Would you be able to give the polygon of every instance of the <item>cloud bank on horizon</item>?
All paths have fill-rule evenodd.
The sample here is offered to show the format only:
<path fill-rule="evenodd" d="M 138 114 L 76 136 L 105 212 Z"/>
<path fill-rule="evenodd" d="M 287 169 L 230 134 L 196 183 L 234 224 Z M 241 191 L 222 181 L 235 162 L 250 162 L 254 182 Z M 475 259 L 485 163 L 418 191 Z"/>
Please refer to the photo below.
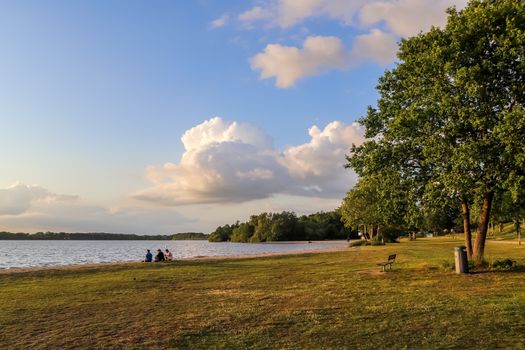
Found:
<path fill-rule="evenodd" d="M 56 194 L 38 185 L 26 185 L 18 182 L 4 189 L 0 189 L 0 216 L 7 215 L 17 215 L 25 212 L 34 204 L 40 202 L 50 203 L 61 202 L 71 202 L 77 200 L 79 196 L 70 195 Z"/>
<path fill-rule="evenodd" d="M 224 120 L 219 117 L 214 117 L 186 131 L 181 139 L 185 150 L 179 163 L 166 163 L 162 165 L 150 166 L 146 169 L 146 177 L 152 183 L 151 187 L 134 194 L 133 198 L 164 206 L 174 206 L 190 204 L 219 203 L 237 203 L 266 198 L 278 194 L 326 198 L 342 198 L 343 194 L 356 182 L 356 175 L 350 170 L 344 169 L 345 155 L 353 144 L 361 144 L 364 140 L 362 127 L 358 123 L 347 124 L 337 121 L 331 122 L 322 130 L 315 126 L 309 129 L 310 142 L 304 144 L 288 147 L 282 151 L 275 149 L 271 138 L 262 130 L 250 124 Z"/>
<path fill-rule="evenodd" d="M 294 203 L 295 210 L 306 212 L 331 208 L 337 205 L 344 194 L 357 180 L 357 176 L 352 170 L 344 169 L 345 155 L 353 144 L 361 144 L 364 140 L 362 127 L 356 123 L 348 124 L 338 121 L 331 122 L 322 129 L 314 125 L 308 130 L 309 142 L 290 146 L 281 151 L 275 148 L 271 136 L 252 124 L 225 120 L 219 117 L 214 117 L 186 131 L 181 138 L 185 150 L 180 162 L 149 166 L 146 170 L 146 177 L 152 186 L 132 194 L 132 198 L 140 203 L 155 204 L 145 206 L 127 203 L 111 208 L 89 203 L 75 195 L 56 194 L 41 186 L 18 183 L 0 190 L 0 224 L 17 230 L 32 231 L 52 230 L 57 231 L 153 233 L 173 233 L 173 222 L 177 222 L 178 230 L 193 230 L 195 225 L 206 225 L 207 230 L 215 226 L 219 219 L 210 214 L 209 220 L 193 219 L 191 209 L 187 216 L 173 208 L 216 205 L 230 207 L 243 202 L 243 209 L 230 210 L 229 216 L 233 219 L 252 214 L 257 210 L 290 210 L 286 203 Z M 309 205 L 310 209 L 301 207 L 299 198 L 314 198 L 317 203 Z M 221 212 L 220 219 L 225 220 L 225 214 Z"/>
<path fill-rule="evenodd" d="M 346 47 L 344 43 L 348 39 L 331 36 L 313 35 L 304 38 L 301 47 L 276 43 L 268 43 L 263 50 L 250 59 L 250 65 L 253 70 L 259 71 L 261 80 L 274 78 L 277 88 L 288 88 L 294 86 L 298 80 L 332 70 L 345 70 L 354 68 L 365 62 L 372 62 L 381 66 L 386 66 L 395 62 L 398 41 L 400 38 L 412 36 L 428 30 L 433 26 L 443 26 L 446 22 L 446 9 L 453 6 L 460 9 L 467 5 L 468 0 L 307 0 L 303 1 L 291 0 L 268 0 L 266 1 L 257 1 L 253 7 L 239 14 L 236 18 L 243 28 L 255 28 L 259 25 L 265 28 L 279 28 L 287 30 L 312 20 L 326 19 L 335 20 L 346 26 L 351 26 L 362 32 L 351 40 L 351 47 Z"/>
<path fill-rule="evenodd" d="M 177 221 L 182 230 L 190 230 L 197 220 L 188 218 L 168 208 L 158 208 L 127 205 L 113 208 L 106 208 L 102 206 L 88 203 L 78 196 L 52 193 L 47 189 L 38 185 L 28 185 L 18 182 L 8 187 L 0 190 L 0 230 L 11 230 L 27 232 L 46 231 L 83 232 L 108 232 L 146 234 L 168 233 L 173 232 L 173 222 Z"/>

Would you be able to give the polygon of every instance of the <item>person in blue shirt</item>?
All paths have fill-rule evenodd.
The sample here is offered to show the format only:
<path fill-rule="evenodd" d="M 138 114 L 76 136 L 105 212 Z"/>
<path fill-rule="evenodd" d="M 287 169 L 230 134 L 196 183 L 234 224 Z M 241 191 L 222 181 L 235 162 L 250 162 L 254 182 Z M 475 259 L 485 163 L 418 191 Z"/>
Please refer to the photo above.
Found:
<path fill-rule="evenodd" d="M 147 251 L 146 256 L 144 262 L 152 262 L 152 258 L 153 258 L 152 254 L 148 248 Z"/>

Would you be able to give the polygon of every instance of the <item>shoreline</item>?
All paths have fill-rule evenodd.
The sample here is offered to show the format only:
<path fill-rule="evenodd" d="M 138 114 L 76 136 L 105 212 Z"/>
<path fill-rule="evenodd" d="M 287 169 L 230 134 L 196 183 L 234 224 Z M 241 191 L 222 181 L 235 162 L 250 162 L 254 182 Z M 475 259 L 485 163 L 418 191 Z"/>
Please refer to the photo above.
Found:
<path fill-rule="evenodd" d="M 174 264 L 178 262 L 197 261 L 204 261 L 241 260 L 255 258 L 260 258 L 281 256 L 337 252 L 350 250 L 347 245 L 340 247 L 335 247 L 320 249 L 309 249 L 284 252 L 275 252 L 248 254 L 221 255 L 213 256 L 199 256 L 175 259 L 171 262 L 165 262 L 158 265 Z M 18 267 L 0 269 L 0 275 L 4 275 L 35 272 L 52 271 L 79 270 L 106 267 L 129 267 L 136 265 L 145 266 L 143 261 L 129 261 L 92 263 L 62 265 L 42 266 L 28 267 L 16 268 Z M 314 243 L 322 243 L 345 242 L 347 241 L 311 241 Z M 273 244 L 294 243 L 298 241 L 293 241 L 289 242 L 267 242 L 267 244 Z M 158 263 L 147 263 L 154 265 Z"/>

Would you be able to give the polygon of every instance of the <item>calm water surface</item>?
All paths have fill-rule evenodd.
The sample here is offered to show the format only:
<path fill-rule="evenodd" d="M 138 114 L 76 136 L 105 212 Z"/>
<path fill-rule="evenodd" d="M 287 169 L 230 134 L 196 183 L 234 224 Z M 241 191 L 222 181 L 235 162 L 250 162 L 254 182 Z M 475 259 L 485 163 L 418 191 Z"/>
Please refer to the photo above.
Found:
<path fill-rule="evenodd" d="M 261 244 L 231 243 L 211 243 L 207 241 L 66 241 L 27 241 L 23 240 L 17 241 L 0 240 L 0 269 L 52 266 L 130 261 L 139 261 L 143 259 L 147 248 L 155 254 L 156 249 L 168 249 L 173 252 L 175 259 L 208 256 L 227 256 L 243 254 L 253 254 L 287 252 L 343 247 L 348 244 L 343 241 L 319 242 L 308 243 L 304 242 Z"/>

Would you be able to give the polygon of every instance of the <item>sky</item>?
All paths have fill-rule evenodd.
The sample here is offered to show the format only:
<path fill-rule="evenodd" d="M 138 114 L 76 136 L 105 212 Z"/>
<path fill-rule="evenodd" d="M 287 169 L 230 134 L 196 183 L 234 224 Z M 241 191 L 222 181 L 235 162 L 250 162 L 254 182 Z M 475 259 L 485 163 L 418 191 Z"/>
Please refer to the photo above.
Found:
<path fill-rule="evenodd" d="M 4 0 L 0 2 L 0 190 L 0 230 L 16 232 L 58 231 L 77 232 L 121 232 L 141 234 L 167 234 L 190 231 L 209 232 L 219 225 L 247 220 L 250 215 L 268 211 L 293 211 L 300 215 L 336 208 L 358 177 L 343 165 L 352 144 L 362 144 L 364 129 L 356 122 L 377 99 L 376 84 L 384 71 L 395 67 L 398 41 L 446 23 L 446 7 L 464 8 L 467 0 L 154 0 L 25 0 Z"/>

